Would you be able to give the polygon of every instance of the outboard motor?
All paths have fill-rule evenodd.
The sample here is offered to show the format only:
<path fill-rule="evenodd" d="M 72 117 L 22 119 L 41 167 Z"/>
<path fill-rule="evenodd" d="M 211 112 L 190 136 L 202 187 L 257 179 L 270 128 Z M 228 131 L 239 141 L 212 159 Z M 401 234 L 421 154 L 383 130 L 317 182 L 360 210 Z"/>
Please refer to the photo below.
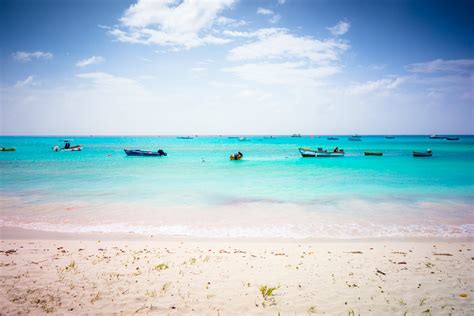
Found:
<path fill-rule="evenodd" d="M 156 152 L 161 156 L 167 156 L 167 152 L 166 154 L 162 149 L 160 149 Z"/>

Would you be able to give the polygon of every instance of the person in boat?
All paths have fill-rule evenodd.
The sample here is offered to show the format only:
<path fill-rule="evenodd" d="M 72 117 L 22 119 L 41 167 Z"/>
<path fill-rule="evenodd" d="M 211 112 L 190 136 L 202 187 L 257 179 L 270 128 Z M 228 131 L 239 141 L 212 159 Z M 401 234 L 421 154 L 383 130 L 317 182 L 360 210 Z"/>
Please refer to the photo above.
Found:
<path fill-rule="evenodd" d="M 65 142 L 65 149 L 69 149 L 70 147 L 70 143 L 69 142 Z"/>
<path fill-rule="evenodd" d="M 243 156 L 244 155 L 240 152 L 236 152 L 238 153 L 231 154 L 230 159 L 233 160 L 240 160 Z"/>
<path fill-rule="evenodd" d="M 166 154 L 162 149 L 160 149 L 156 152 L 161 156 L 167 156 L 167 152 Z"/>
<path fill-rule="evenodd" d="M 334 150 L 335 153 L 339 152 L 339 148 L 337 147 L 335 147 Z"/>

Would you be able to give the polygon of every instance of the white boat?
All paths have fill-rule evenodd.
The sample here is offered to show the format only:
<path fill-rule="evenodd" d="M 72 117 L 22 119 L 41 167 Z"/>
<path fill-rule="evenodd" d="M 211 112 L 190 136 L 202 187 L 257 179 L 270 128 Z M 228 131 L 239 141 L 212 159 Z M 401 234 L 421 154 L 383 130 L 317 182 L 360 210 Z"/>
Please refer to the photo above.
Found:
<path fill-rule="evenodd" d="M 52 150 L 57 152 L 60 151 L 82 151 L 83 146 L 81 145 L 70 146 L 72 145 L 70 144 L 72 140 L 64 139 L 66 140 L 60 140 L 64 142 L 64 146 L 62 147 L 61 147 L 57 145 L 52 148 Z"/>
<path fill-rule="evenodd" d="M 299 152 L 301 153 L 302 157 L 343 157 L 345 154 L 344 150 L 336 148 L 334 150 L 330 151 L 319 148 L 317 150 L 313 150 L 309 148 L 299 148 Z"/>

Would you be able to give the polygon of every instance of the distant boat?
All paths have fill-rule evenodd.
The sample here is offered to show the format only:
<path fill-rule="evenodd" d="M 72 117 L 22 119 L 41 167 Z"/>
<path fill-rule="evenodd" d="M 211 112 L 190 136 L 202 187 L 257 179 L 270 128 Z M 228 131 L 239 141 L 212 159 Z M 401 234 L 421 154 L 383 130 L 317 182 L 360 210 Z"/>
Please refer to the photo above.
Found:
<path fill-rule="evenodd" d="M 271 136 L 268 136 L 264 137 L 264 139 L 275 139 L 276 137 Z"/>
<path fill-rule="evenodd" d="M 328 137 L 327 140 L 339 140 L 339 138 L 333 137 Z"/>
<path fill-rule="evenodd" d="M 459 140 L 459 137 L 447 137 L 446 139 L 450 141 L 454 141 Z"/>
<path fill-rule="evenodd" d="M 135 150 L 128 149 L 124 149 L 125 152 L 127 156 L 167 156 L 167 153 L 160 149 L 159 150 L 155 152 L 151 151 L 144 151 L 135 149 Z"/>
<path fill-rule="evenodd" d="M 392 136 L 385 136 L 386 139 L 393 139 L 396 137 Z"/>
<path fill-rule="evenodd" d="M 301 137 L 301 134 L 292 134 L 291 137 Z"/>
<path fill-rule="evenodd" d="M 427 151 L 421 152 L 417 151 L 413 151 L 413 157 L 430 157 L 432 156 L 432 152 L 429 148 Z"/>
<path fill-rule="evenodd" d="M 243 154 L 240 152 L 235 153 L 230 155 L 230 160 L 241 160 L 243 158 Z"/>
<path fill-rule="evenodd" d="M 347 139 L 350 141 L 361 141 L 361 138 L 358 136 L 354 137 L 354 136 L 350 137 Z"/>
<path fill-rule="evenodd" d="M 436 136 L 435 134 L 428 137 L 431 139 L 445 139 L 446 137 L 441 136 L 437 135 Z"/>
<path fill-rule="evenodd" d="M 245 137 L 241 137 L 240 136 L 239 141 L 250 141 Z"/>
<path fill-rule="evenodd" d="M 383 152 L 373 152 L 367 151 L 363 153 L 365 154 L 363 155 L 368 156 L 383 156 Z"/>
<path fill-rule="evenodd" d="M 193 139 L 193 137 L 187 136 L 179 136 L 176 138 L 181 139 Z"/>
<path fill-rule="evenodd" d="M 235 136 L 232 136 L 228 137 L 228 139 L 237 139 L 240 137 Z"/>
<path fill-rule="evenodd" d="M 82 151 L 83 147 L 82 145 L 78 145 L 72 146 L 71 145 L 72 140 L 66 139 L 60 141 L 64 142 L 63 148 L 57 145 L 52 148 L 52 150 L 57 152 L 62 151 Z"/>
<path fill-rule="evenodd" d="M 10 152 L 15 151 L 16 151 L 16 148 L 10 148 L 0 147 L 0 151 Z"/>
<path fill-rule="evenodd" d="M 309 148 L 299 148 L 299 152 L 301 153 L 302 157 L 343 157 L 345 153 L 344 150 L 336 148 L 332 151 L 330 151 L 319 148 L 317 150 L 313 150 Z"/>

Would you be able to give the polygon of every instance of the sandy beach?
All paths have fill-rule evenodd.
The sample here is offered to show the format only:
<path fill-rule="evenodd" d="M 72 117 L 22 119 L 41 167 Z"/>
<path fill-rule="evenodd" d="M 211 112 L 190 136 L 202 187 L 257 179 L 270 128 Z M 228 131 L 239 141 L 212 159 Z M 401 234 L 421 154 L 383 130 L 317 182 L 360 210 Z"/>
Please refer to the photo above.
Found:
<path fill-rule="evenodd" d="M 51 313 L 56 314 L 150 314 L 175 315 L 188 314 L 211 315 L 427 315 L 473 315 L 474 254 L 472 241 L 381 241 L 354 241 L 230 240 L 164 239 L 156 236 L 142 239 L 98 238 L 83 238 L 79 235 L 69 236 L 69 240 L 60 235 L 57 239 L 2 239 L 0 257 L 0 302 L 2 315 Z"/>

